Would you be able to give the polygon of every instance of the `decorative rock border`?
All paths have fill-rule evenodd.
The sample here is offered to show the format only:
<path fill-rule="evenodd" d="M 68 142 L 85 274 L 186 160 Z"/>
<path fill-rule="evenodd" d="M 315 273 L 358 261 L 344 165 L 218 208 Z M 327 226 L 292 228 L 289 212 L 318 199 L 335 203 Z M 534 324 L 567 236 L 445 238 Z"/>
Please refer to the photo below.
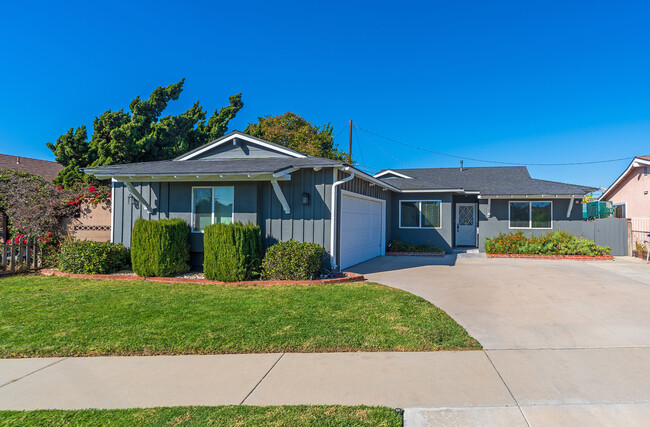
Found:
<path fill-rule="evenodd" d="M 143 277 L 132 275 L 92 274 L 78 274 L 68 273 L 56 270 L 45 269 L 41 269 L 40 273 L 47 276 L 62 276 L 76 278 L 96 279 L 105 280 L 121 280 L 125 281 L 142 280 L 153 282 L 168 283 L 187 283 L 213 285 L 224 285 L 245 286 L 249 285 L 258 286 L 287 285 L 303 285 L 307 286 L 312 285 L 356 282 L 365 280 L 364 276 L 360 274 L 348 272 L 344 272 L 344 277 L 313 280 L 303 280 L 299 281 L 291 280 L 255 281 L 225 282 L 216 281 L 205 279 L 199 279 L 175 277 Z"/>
<path fill-rule="evenodd" d="M 529 254 L 487 254 L 487 258 L 505 258 L 528 259 L 562 260 L 596 261 L 613 261 L 614 257 L 610 255 L 600 256 L 571 255 L 551 255 Z"/>
<path fill-rule="evenodd" d="M 386 252 L 385 255 L 388 256 L 419 256 L 440 257 L 444 257 L 446 253 L 444 251 L 440 252 Z"/>

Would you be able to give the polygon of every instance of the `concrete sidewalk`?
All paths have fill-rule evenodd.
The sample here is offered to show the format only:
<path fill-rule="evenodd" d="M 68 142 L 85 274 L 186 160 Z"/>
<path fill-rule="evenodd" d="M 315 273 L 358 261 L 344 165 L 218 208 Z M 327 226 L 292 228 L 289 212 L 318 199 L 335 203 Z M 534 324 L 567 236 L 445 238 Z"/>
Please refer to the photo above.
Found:
<path fill-rule="evenodd" d="M 483 425 L 518 425 L 509 421 L 515 419 L 523 425 L 543 425 L 564 413 L 567 419 L 585 420 L 614 418 L 629 421 L 628 425 L 647 423 L 650 404 L 650 348 L 614 348 L 606 349 L 530 350 L 503 350 L 415 353 L 380 353 L 270 354 L 189 356 L 117 357 L 30 359 L 0 359 L 0 409 L 89 408 L 116 408 L 161 406 L 242 404 L 255 405 L 311 404 L 362 404 L 409 408 L 428 408 L 421 410 L 406 410 L 407 425 L 423 425 L 447 422 L 461 424 L 476 419 L 484 420 Z"/>

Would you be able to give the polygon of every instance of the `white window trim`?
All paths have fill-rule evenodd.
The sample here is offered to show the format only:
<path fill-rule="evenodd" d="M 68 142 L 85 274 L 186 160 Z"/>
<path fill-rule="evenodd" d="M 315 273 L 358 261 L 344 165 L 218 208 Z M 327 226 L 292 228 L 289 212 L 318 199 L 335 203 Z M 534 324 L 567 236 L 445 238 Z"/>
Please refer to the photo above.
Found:
<path fill-rule="evenodd" d="M 624 206 L 625 214 L 626 216 L 622 218 L 627 218 L 627 202 L 620 202 L 618 203 L 613 203 L 613 208 L 615 208 L 617 206 Z"/>
<path fill-rule="evenodd" d="M 399 200 L 399 208 L 398 223 L 399 229 L 414 229 L 431 230 L 436 229 L 438 230 L 442 228 L 442 200 Z M 439 207 L 440 227 L 422 227 L 421 202 L 437 202 Z M 420 213 L 418 217 L 420 226 L 416 227 L 406 227 L 401 225 L 402 204 L 403 202 L 418 203 L 418 209 Z"/>
<path fill-rule="evenodd" d="M 233 206 L 231 220 L 234 224 L 235 205 L 234 198 L 234 186 L 192 186 L 191 191 L 191 222 L 190 226 L 191 230 L 191 233 L 198 233 L 202 234 L 205 232 L 202 230 L 195 230 L 195 214 L 194 191 L 196 189 L 212 189 L 212 196 L 211 211 L 212 215 L 211 220 L 211 224 L 214 224 L 214 189 L 219 188 L 233 188 Z"/>
<path fill-rule="evenodd" d="M 508 228 L 515 230 L 552 230 L 554 225 L 553 204 L 553 200 L 513 200 L 508 202 Z M 532 227 L 532 204 L 537 202 L 551 202 L 551 227 Z M 529 203 L 529 227 L 513 227 L 509 224 L 511 224 L 511 207 L 510 209 L 512 203 Z"/>

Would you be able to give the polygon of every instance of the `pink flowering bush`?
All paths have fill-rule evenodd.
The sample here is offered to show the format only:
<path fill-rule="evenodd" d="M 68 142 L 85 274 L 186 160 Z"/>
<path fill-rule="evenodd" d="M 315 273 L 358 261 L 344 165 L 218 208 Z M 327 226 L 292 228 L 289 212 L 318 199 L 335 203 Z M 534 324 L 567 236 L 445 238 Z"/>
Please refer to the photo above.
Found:
<path fill-rule="evenodd" d="M 55 186 L 39 176 L 25 172 L 5 169 L 0 169 L 0 211 L 7 215 L 10 225 L 9 229 L 12 236 L 12 241 L 22 243 L 28 240 L 51 240 L 54 234 L 61 231 L 61 223 L 64 218 L 73 216 L 77 213 L 82 202 L 86 202 L 95 204 L 107 202 L 110 197 L 110 189 L 79 184 L 70 189 Z"/>

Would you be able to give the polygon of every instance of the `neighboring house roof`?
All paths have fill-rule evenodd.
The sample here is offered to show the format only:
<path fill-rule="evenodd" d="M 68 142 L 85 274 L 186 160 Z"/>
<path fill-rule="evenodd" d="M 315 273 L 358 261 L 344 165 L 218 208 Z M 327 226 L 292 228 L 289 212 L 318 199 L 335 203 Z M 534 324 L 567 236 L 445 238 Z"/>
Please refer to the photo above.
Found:
<path fill-rule="evenodd" d="M 64 167 L 59 164 L 52 161 L 43 160 L 11 155 L 0 154 L 0 169 L 7 169 L 18 170 L 28 172 L 42 177 L 48 181 L 52 181 Z"/>
<path fill-rule="evenodd" d="M 396 187 L 405 192 L 426 191 L 459 191 L 489 195 L 502 196 L 511 195 L 545 195 L 554 196 L 558 195 L 569 196 L 585 194 L 596 189 L 591 187 L 534 179 L 530 175 L 526 167 L 522 166 L 514 167 L 493 167 L 453 168 L 386 169 L 374 176 Z"/>
<path fill-rule="evenodd" d="M 630 173 L 634 169 L 638 167 L 650 166 L 650 156 L 636 156 L 631 162 L 622 174 L 616 179 L 614 183 L 609 186 L 603 193 L 598 200 L 605 200 L 608 196 Z"/>

